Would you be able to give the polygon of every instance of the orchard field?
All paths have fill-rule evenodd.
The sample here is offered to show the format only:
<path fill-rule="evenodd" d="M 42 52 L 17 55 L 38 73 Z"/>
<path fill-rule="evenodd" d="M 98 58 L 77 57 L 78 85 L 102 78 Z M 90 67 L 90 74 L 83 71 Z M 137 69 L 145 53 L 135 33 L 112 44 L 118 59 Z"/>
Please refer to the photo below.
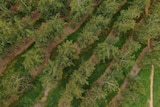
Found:
<path fill-rule="evenodd" d="M 160 107 L 160 44 L 160 0 L 0 0 L 0 107 Z"/>

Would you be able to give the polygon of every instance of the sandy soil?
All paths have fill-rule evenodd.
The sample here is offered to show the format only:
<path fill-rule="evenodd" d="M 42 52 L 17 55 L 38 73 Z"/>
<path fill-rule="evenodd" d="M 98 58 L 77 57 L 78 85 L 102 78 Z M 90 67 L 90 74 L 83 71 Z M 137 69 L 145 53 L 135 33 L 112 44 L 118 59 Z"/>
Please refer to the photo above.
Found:
<path fill-rule="evenodd" d="M 152 65 L 150 79 L 150 94 L 149 107 L 153 107 L 153 89 L 154 75 L 154 65 Z"/>

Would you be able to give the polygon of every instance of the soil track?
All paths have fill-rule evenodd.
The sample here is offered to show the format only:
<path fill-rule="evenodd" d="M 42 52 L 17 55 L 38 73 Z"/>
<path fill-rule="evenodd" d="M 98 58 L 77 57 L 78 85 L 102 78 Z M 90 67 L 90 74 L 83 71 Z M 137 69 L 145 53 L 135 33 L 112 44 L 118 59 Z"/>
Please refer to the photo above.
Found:
<path fill-rule="evenodd" d="M 54 48 L 56 48 L 58 44 L 62 43 L 66 38 L 66 37 L 75 32 L 83 25 L 90 15 L 89 14 L 85 14 L 87 15 L 84 15 L 81 22 L 77 23 L 74 29 L 72 28 L 71 27 L 72 21 L 69 22 L 64 28 L 64 33 L 61 35 L 63 35 L 62 38 L 55 40 L 48 44 L 50 45 L 48 46 L 47 50 L 43 51 L 45 52 L 45 63 L 42 65 L 38 67 L 38 69 L 33 70 L 33 77 L 34 77 L 41 71 L 45 68 L 45 65 L 47 65 L 51 55 Z M 100 3 L 101 5 L 102 0 L 100 0 L 100 1 L 96 3 L 94 7 L 91 8 L 92 13 L 95 9 L 97 5 L 98 6 Z"/>
<path fill-rule="evenodd" d="M 64 31 L 64 33 L 65 31 L 64 36 L 67 36 L 78 30 L 81 26 L 86 20 L 89 16 L 89 14 L 87 14 L 83 17 L 83 21 L 81 23 L 77 23 L 76 27 L 73 29 L 70 27 L 70 24 L 73 22 L 71 22 L 65 27 Z M 44 94 L 40 101 L 39 103 L 38 101 L 38 103 L 33 106 L 35 107 L 43 107 L 47 99 L 49 93 L 51 89 L 52 88 L 49 88 L 47 87 L 44 92 Z M 46 54 L 48 58 L 47 59 L 49 59 L 51 55 L 52 50 L 53 52 L 53 48 L 55 48 L 57 46 L 56 43 L 51 43 L 50 46 L 51 46 L 46 53 Z M 92 6 L 92 11 L 94 11 L 94 9 L 103 1 L 101 0 L 95 4 L 93 8 Z M 77 45 L 77 43 L 74 43 L 74 46 L 77 47 L 77 54 L 80 54 L 80 50 Z M 56 41 L 57 42 L 61 42 L 65 40 L 65 37 L 62 38 Z M 47 62 L 49 61 L 45 60 L 45 63 L 49 63 Z M 44 68 L 39 68 L 42 69 Z M 64 69 L 63 67 L 62 69 Z M 40 69 L 39 71 L 41 71 Z M 56 84 L 55 85 L 56 87 Z"/>
<path fill-rule="evenodd" d="M 84 15 L 81 22 L 77 23 L 75 28 L 73 28 L 75 29 L 71 28 L 72 21 L 69 22 L 64 28 L 64 32 L 62 38 L 55 40 L 48 44 L 50 45 L 48 47 L 45 51 L 44 49 L 45 57 L 45 61 L 43 65 L 41 65 L 35 69 L 33 70 L 32 71 L 33 74 L 32 75 L 34 79 L 40 72 L 41 71 L 45 68 L 48 63 L 49 60 L 52 52 L 55 47 L 66 39 L 66 37 L 75 32 L 84 24 L 82 23 L 86 23 L 84 22 L 89 18 L 90 14 L 85 14 L 87 15 Z M 92 13 L 94 11 L 97 6 L 101 4 L 103 0 L 101 0 L 96 3 L 95 4 L 91 9 Z M 9 106 L 10 105 L 20 97 L 21 96 L 15 96 L 15 98 L 11 98 L 14 100 L 10 100 Z M 47 92 L 43 92 L 46 94 L 44 96 L 45 98 L 49 95 L 45 93 L 49 93 Z M 8 62 L 6 65 L 7 67 Z M 3 71 L 5 69 L 4 67 Z M 13 58 L 14 60 L 14 57 Z"/>
<path fill-rule="evenodd" d="M 121 92 L 125 90 L 127 85 L 128 85 L 128 76 L 126 76 L 126 77 L 118 92 L 116 96 L 113 98 L 112 99 L 109 103 L 109 106 L 107 104 L 107 107 L 113 107 L 117 107 L 118 104 L 117 103 L 121 98 L 122 100 L 122 97 Z M 145 47 L 141 52 L 135 62 L 135 63 L 132 68 L 129 74 L 129 75 L 136 76 L 139 72 L 141 68 L 140 69 L 139 64 L 141 60 L 144 55 L 148 50 L 148 47 Z"/>
<path fill-rule="evenodd" d="M 129 42 L 131 42 L 129 41 L 133 39 L 134 31 L 135 30 L 131 31 L 131 32 L 128 38 L 123 45 L 120 50 L 121 51 L 123 51 L 125 47 L 125 45 Z M 105 71 L 99 79 L 106 75 L 110 70 L 110 69 L 112 66 L 114 62 L 114 59 L 112 59 L 112 60 L 109 64 L 109 65 Z M 138 22 L 140 23 L 136 23 L 138 24 L 134 27 L 137 29 L 140 25 L 142 22 L 143 24 L 144 19 L 142 19 Z M 109 36 L 108 37 L 112 35 L 112 31 L 114 30 L 112 30 Z M 97 79 L 97 81 L 98 81 L 98 80 Z"/>
<path fill-rule="evenodd" d="M 100 82 L 102 78 L 105 77 L 106 74 L 109 73 L 111 68 L 114 63 L 114 59 L 112 59 L 109 64 L 104 73 L 91 85 L 98 83 L 99 83 L 99 80 Z M 125 47 L 125 45 L 129 42 L 131 41 L 129 40 L 133 40 L 134 30 L 132 30 L 128 38 L 123 45 L 120 50 L 121 51 L 123 51 Z M 144 18 L 143 18 L 141 19 L 140 19 L 138 23 L 136 25 L 134 29 L 140 28 L 138 27 L 144 22 Z M 108 37 L 112 35 L 113 31 L 112 29 Z M 134 67 L 134 69 L 135 69 L 135 68 Z M 89 91 L 88 90 L 88 92 L 89 92 Z M 83 101 L 82 100 L 82 102 L 83 102 Z"/>
<path fill-rule="evenodd" d="M 145 53 L 147 53 L 149 50 L 150 49 L 146 46 L 139 55 L 135 62 L 135 63 L 132 68 L 129 74 L 130 75 L 134 76 L 138 75 L 138 74 L 141 69 L 139 65 L 140 62 Z M 126 87 L 128 84 L 128 78 L 126 75 L 126 77 L 117 94 L 113 99 L 112 97 L 112 99 L 109 103 L 109 106 L 113 107 L 117 107 L 116 104 L 117 106 L 117 101 L 121 99 L 122 97 L 121 92 L 126 89 Z M 151 78 L 150 91 L 150 95 L 151 97 L 149 103 L 150 107 L 153 107 L 153 82 L 152 84 L 153 80 L 152 81 L 153 77 L 153 74 L 151 73 L 151 77 L 149 78 Z M 145 15 L 148 15 L 150 11 L 150 7 L 154 5 L 156 2 L 156 0 L 153 0 L 153 2 L 151 2 L 151 6 L 147 9 L 147 14 Z M 144 22 L 144 18 L 143 17 L 139 23 L 138 23 L 136 28 L 140 28 L 139 27 L 141 24 L 142 23 Z M 152 64 L 152 70 L 154 73 L 154 67 Z M 108 107 L 108 105 L 106 106 L 107 107 Z"/>
<path fill-rule="evenodd" d="M 14 50 L 8 52 L 10 53 L 6 54 L 6 58 L 4 58 L 0 59 L 0 76 L 1 76 L 3 72 L 6 68 L 9 63 L 17 56 L 21 54 L 29 47 L 34 43 L 34 40 L 28 39 L 29 38 L 25 38 L 24 37 L 23 42 L 22 44 L 18 44 Z"/>
<path fill-rule="evenodd" d="M 153 107 L 153 89 L 154 75 L 154 65 L 152 65 L 151 69 L 150 82 L 150 94 L 149 107 Z"/>

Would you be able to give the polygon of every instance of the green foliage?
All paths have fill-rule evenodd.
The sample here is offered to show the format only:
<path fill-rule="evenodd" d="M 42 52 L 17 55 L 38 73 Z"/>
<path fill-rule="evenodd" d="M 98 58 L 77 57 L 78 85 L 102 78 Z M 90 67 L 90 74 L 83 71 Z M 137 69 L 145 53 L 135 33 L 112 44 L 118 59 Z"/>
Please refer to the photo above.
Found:
<path fill-rule="evenodd" d="M 136 20 L 141 17 L 139 16 L 143 13 L 144 7 L 145 9 L 144 1 L 134 0 L 136 1 L 130 2 L 133 4 L 125 10 L 123 10 L 120 12 L 120 16 L 118 17 L 118 21 L 116 22 L 114 28 L 115 26 L 115 32 L 117 35 L 121 35 L 119 34 L 124 33 L 130 30 L 133 30 L 136 24 Z"/>
<path fill-rule="evenodd" d="M 92 4 L 93 6 L 93 1 L 91 0 L 72 0 L 70 4 L 71 9 L 71 13 L 73 16 L 73 20 L 75 20 L 77 22 L 81 21 L 82 16 L 88 13 L 90 13 L 91 9 Z"/>
<path fill-rule="evenodd" d="M 65 11 L 66 11 L 65 8 L 64 2 L 63 1 L 65 0 L 58 1 L 60 0 L 40 0 L 38 3 L 38 7 L 37 8 L 39 12 L 40 10 L 40 13 L 45 17 L 42 17 L 46 19 L 53 16 L 54 16 L 58 13 Z"/>
<path fill-rule="evenodd" d="M 30 15 L 31 12 L 36 9 L 37 5 L 37 1 L 35 0 L 17 0 L 18 4 L 19 2 L 18 12 L 22 14 L 26 14 Z"/>
<path fill-rule="evenodd" d="M 58 46 L 58 52 L 57 50 L 58 54 L 57 52 L 58 56 L 56 58 L 58 64 L 59 62 L 60 67 L 65 67 L 69 66 L 74 65 L 72 61 L 72 60 L 77 59 L 78 59 L 78 55 L 76 53 L 76 49 L 73 43 L 71 42 L 73 41 L 67 41 L 60 46 Z"/>
<path fill-rule="evenodd" d="M 40 82 L 38 81 L 34 81 L 33 85 L 28 89 L 24 92 L 22 96 L 20 96 L 19 100 L 16 101 L 12 104 L 8 106 L 10 107 L 15 107 L 19 106 L 24 107 L 28 107 L 33 106 L 35 102 L 37 97 L 40 93 L 42 91 L 42 87 Z"/>
<path fill-rule="evenodd" d="M 155 66 L 154 79 L 153 92 L 153 98 L 154 102 L 153 103 L 154 107 L 158 107 L 160 105 L 158 103 L 160 99 L 160 87 L 156 87 L 159 86 L 160 82 L 159 84 L 160 77 L 159 79 L 160 73 L 159 71 L 160 67 L 159 66 Z"/>
<path fill-rule="evenodd" d="M 59 15 L 57 15 L 51 18 L 51 19 L 44 23 L 42 23 L 40 31 L 37 31 L 37 33 L 35 37 L 35 39 L 39 45 L 46 46 L 49 42 L 61 37 L 62 37 L 64 25 L 65 25 L 64 21 L 59 18 Z"/>
<path fill-rule="evenodd" d="M 18 72 L 12 71 L 11 72 L 10 76 L 7 76 L 2 79 L 1 78 L 0 85 L 1 89 L 2 89 L 0 93 L 0 102 L 1 106 L 7 106 L 8 104 L 7 102 L 10 98 L 22 93 L 24 89 L 26 89 L 30 87 L 31 87 L 30 81 L 33 79 L 28 75 L 19 74 Z"/>
<path fill-rule="evenodd" d="M 39 65 L 43 63 L 44 61 L 44 57 L 42 52 L 39 47 L 36 47 L 32 50 L 27 51 L 27 53 L 21 56 L 24 57 L 23 66 L 24 66 L 26 70 L 30 70 L 37 67 Z"/>
<path fill-rule="evenodd" d="M 85 85 L 89 85 L 87 79 L 88 81 L 89 76 L 92 74 L 95 69 L 95 65 L 100 62 L 97 62 L 96 60 L 95 62 L 91 60 L 92 61 L 88 60 L 86 62 L 81 64 L 78 70 L 75 70 L 73 74 L 72 73 L 71 78 L 69 82 L 66 86 L 66 89 L 62 96 L 62 97 L 59 102 L 59 106 L 63 106 L 61 105 L 66 104 L 66 106 L 70 106 L 70 104 L 73 99 L 74 98 L 79 99 L 83 99 L 82 95 L 84 91 L 83 86 Z M 113 89 L 117 86 L 114 86 L 115 81 L 111 81 L 109 82 L 105 82 L 102 87 L 106 88 L 106 89 L 109 88 L 113 88 Z M 97 51 L 99 51 L 102 49 L 100 48 L 96 48 Z M 107 51 L 105 50 L 102 52 L 104 53 Z M 103 60 L 101 59 L 99 59 L 99 61 Z M 108 44 L 105 42 L 104 42 L 104 43 Z M 103 92 L 104 90 L 106 91 L 104 88 Z M 113 85 L 111 86 L 108 85 Z M 107 48 L 106 46 L 105 48 Z M 104 81 L 106 81 L 105 79 Z M 91 58 L 92 60 L 92 57 Z"/>
<path fill-rule="evenodd" d="M 94 41 L 98 40 L 99 32 L 100 34 L 101 30 L 109 24 L 109 19 L 105 19 L 104 17 L 99 15 L 100 16 L 95 16 L 91 19 L 89 23 L 87 23 L 87 24 L 84 28 L 84 29 L 80 35 L 81 35 L 79 39 L 78 37 L 78 46 L 81 48 L 85 48 L 88 44 L 92 44 Z"/>
<path fill-rule="evenodd" d="M 43 75 L 44 75 L 41 79 L 40 77 L 40 82 L 41 80 L 44 88 L 48 87 L 52 87 L 53 83 L 56 83 L 54 82 L 62 78 L 63 70 L 62 72 L 63 68 L 68 67 L 74 65 L 72 61 L 76 59 L 78 59 L 78 55 L 76 53 L 76 49 L 73 43 L 71 42 L 73 41 L 67 41 L 65 42 L 59 46 L 58 45 L 57 55 L 56 59 L 53 61 L 49 61 L 49 65 L 43 70 Z"/>
<path fill-rule="evenodd" d="M 49 61 L 49 65 L 43 70 L 43 75 L 40 79 L 40 80 L 42 83 L 43 88 L 49 87 L 53 87 L 53 83 L 57 80 L 62 77 L 62 72 L 60 68 L 58 67 L 58 63 L 52 62 L 54 61 Z"/>
<path fill-rule="evenodd" d="M 115 1 L 111 0 L 106 0 L 108 1 L 103 1 L 103 2 L 99 7 L 97 10 L 97 14 L 101 14 L 103 17 L 108 18 L 112 17 L 114 13 L 118 12 L 117 11 L 117 7 L 118 7 L 120 3 L 116 0 Z M 104 12 L 104 10 L 105 10 L 105 11 Z"/>
<path fill-rule="evenodd" d="M 4 50 L 6 50 L 5 47 L 8 41 L 9 44 L 9 38 L 12 38 L 10 37 L 11 33 L 11 32 L 8 27 L 11 25 L 9 23 L 8 25 L 5 21 L 4 23 L 1 19 L 0 24 L 0 54 L 3 54 Z M 8 35 L 9 36 L 4 36 L 4 35 Z"/>
<path fill-rule="evenodd" d="M 71 78 L 69 82 L 66 86 L 66 89 L 61 99 L 60 98 L 59 106 L 61 106 L 65 103 L 67 107 L 71 105 L 70 104 L 74 97 L 75 98 L 82 98 L 82 94 L 84 91 L 82 87 L 86 84 L 88 84 L 87 80 L 88 78 L 91 74 L 95 68 L 94 67 L 88 60 L 87 62 L 83 63 L 79 68 L 79 69 L 74 71 L 73 75 L 71 75 Z"/>
<path fill-rule="evenodd" d="M 124 73 L 123 69 L 124 70 L 128 69 L 132 64 L 133 66 L 134 59 L 133 54 L 136 50 L 140 48 L 140 44 L 139 43 L 134 41 L 131 41 L 124 45 L 123 51 L 119 51 L 122 53 L 115 57 L 114 58 L 115 62 L 114 62 L 109 71 L 110 72 L 105 74 L 97 80 L 86 93 L 86 94 L 82 101 L 81 106 L 82 107 L 88 107 L 93 106 L 98 107 L 98 101 L 103 99 L 104 101 L 107 95 L 108 96 L 109 94 L 117 91 L 119 86 L 118 81 L 119 80 L 124 77 L 123 76 L 122 73 Z M 95 92 L 97 92 L 98 89 L 100 94 L 101 93 L 99 97 L 99 94 Z M 106 47 L 105 45 L 104 47 Z M 102 50 L 101 48 L 100 50 Z M 108 49 L 108 46 L 107 47 Z"/>
<path fill-rule="evenodd" d="M 81 104 L 80 107 L 98 107 L 98 105 L 97 101 L 104 99 L 105 99 L 106 96 L 110 93 L 114 91 L 117 91 L 118 89 L 118 85 L 115 79 L 110 76 L 109 75 L 107 76 L 102 77 L 102 79 L 97 82 L 93 85 L 92 86 L 90 90 L 88 91 L 87 91 L 86 95 L 83 99 Z"/>
<path fill-rule="evenodd" d="M 56 100 L 46 106 L 57 106 L 55 105 L 67 107 L 72 106 L 72 100 L 79 100 L 80 104 L 74 105 L 84 107 L 100 107 L 99 103 L 102 101 L 106 102 L 110 98 L 110 94 L 117 92 L 121 81 L 124 78 L 135 61 L 135 52 L 141 48 L 140 43 L 146 44 L 147 39 L 151 39 L 151 52 L 146 53 L 142 61 L 145 69 L 149 69 L 150 65 L 153 64 L 159 67 L 160 59 L 159 53 L 160 49 L 159 37 L 160 31 L 159 27 L 160 3 L 156 3 L 151 9 L 150 13 L 145 19 L 145 23 L 140 25 L 139 29 L 136 32 L 136 36 L 131 40 L 127 40 L 126 44 L 120 50 L 116 45 L 118 44 L 115 35 L 119 36 L 120 42 L 124 43 L 120 36 L 124 34 L 125 38 L 131 30 L 134 31 L 139 20 L 144 15 L 145 5 L 150 6 L 146 0 L 130 0 L 119 10 L 125 1 L 123 0 L 103 0 L 101 4 L 97 7 L 91 17 L 92 10 L 100 0 L 38 0 L 0 0 L 0 57 L 8 52 L 13 52 L 8 50 L 15 46 L 15 44 L 22 43 L 27 44 L 21 40 L 28 39 L 33 39 L 35 43 L 31 50 L 27 49 L 24 55 L 20 55 L 20 60 L 16 60 L 16 64 L 13 65 L 14 67 L 7 68 L 6 73 L 0 79 L 0 98 L 0 106 L 8 107 L 13 97 L 21 95 L 26 96 L 19 99 L 15 106 L 33 106 L 36 100 L 40 100 L 45 89 L 51 89 L 51 95 L 47 98 L 52 97 L 51 100 Z M 71 31 L 63 32 L 65 28 L 72 31 L 76 29 L 69 29 L 70 22 L 66 28 L 65 17 L 70 18 L 77 26 L 85 15 L 90 15 L 83 28 L 80 32 L 72 37 L 66 39 L 63 43 L 59 45 L 53 50 L 54 54 L 54 58 L 44 60 L 49 60 L 49 64 L 43 65 L 44 59 L 44 54 L 49 48 L 52 41 L 56 42 L 64 36 Z M 138 101 L 138 96 L 143 95 L 144 97 L 144 88 L 141 80 L 137 77 L 128 76 L 128 80 L 127 89 L 122 94 L 123 98 L 119 102 L 119 106 L 128 107 Z M 31 69 L 39 70 L 38 65 L 42 65 L 42 68 L 45 67 L 37 81 L 36 79 L 31 78 L 30 73 Z M 106 40 L 100 40 L 105 38 L 100 36 L 104 33 L 108 35 L 110 30 L 112 31 L 109 36 L 114 37 Z M 105 68 L 109 64 L 105 61 L 109 61 L 113 58 L 113 63 L 109 70 L 105 72 Z M 33 12 L 37 11 L 41 18 L 34 22 L 34 17 Z M 24 90 L 30 88 L 32 83 L 33 85 L 32 89 L 24 94 L 23 93 Z M 89 78 L 93 73 L 96 78 L 90 82 Z M 12 8 L 18 8 L 15 12 Z M 139 42 L 134 41 L 134 39 L 138 39 Z M 99 41 L 106 41 L 100 44 Z M 100 69 L 95 70 L 95 66 Z M 35 82 L 39 85 L 35 87 Z M 74 43 L 71 41 L 74 37 Z M 18 7 L 14 7 L 17 3 Z M 105 65 L 100 66 L 101 63 Z M 69 3 L 69 6 L 65 5 Z M 90 48 L 89 45 L 93 45 Z M 104 71 L 105 73 L 101 76 Z M 55 90 L 55 87 L 58 84 Z M 35 89 L 40 88 L 42 89 Z"/>
<path fill-rule="evenodd" d="M 124 48 L 123 49 L 115 59 L 116 63 L 115 62 L 115 66 L 118 66 L 115 68 L 119 68 L 117 69 L 122 68 L 127 68 L 132 65 L 134 64 L 135 55 L 132 53 L 136 52 L 136 50 L 140 49 L 141 45 L 137 42 L 132 40 L 130 41 L 125 45 L 124 44 Z"/>
<path fill-rule="evenodd" d="M 1 13 L 0 18 L 3 19 L 11 20 L 14 15 L 15 14 L 8 9 L 8 7 L 12 4 L 5 2 L 7 1 L 1 0 L 0 3 L 0 15 Z"/>
<path fill-rule="evenodd" d="M 0 22 L 0 54 L 5 53 L 3 52 L 7 52 L 5 51 L 10 49 L 8 48 L 14 47 L 12 46 L 21 42 L 22 43 L 23 38 L 26 37 L 33 37 L 33 24 L 26 18 L 21 19 L 21 20 L 17 17 L 13 17 L 12 21 L 9 21 L 1 19 Z"/>

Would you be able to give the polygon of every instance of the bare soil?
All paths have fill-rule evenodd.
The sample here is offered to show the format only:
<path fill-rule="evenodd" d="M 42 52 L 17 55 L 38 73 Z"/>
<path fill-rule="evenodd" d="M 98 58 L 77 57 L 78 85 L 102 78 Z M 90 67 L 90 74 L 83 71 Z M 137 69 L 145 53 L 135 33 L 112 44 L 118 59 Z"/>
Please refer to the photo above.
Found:
<path fill-rule="evenodd" d="M 150 94 L 149 107 L 154 107 L 153 104 L 153 89 L 154 75 L 154 65 L 152 65 L 150 79 Z"/>
<path fill-rule="evenodd" d="M 72 21 L 69 22 L 64 28 L 64 32 L 62 38 L 56 40 L 50 43 L 49 42 L 49 46 L 45 51 L 44 49 L 45 57 L 45 61 L 43 65 L 41 65 L 35 69 L 31 71 L 33 72 L 32 76 L 34 77 L 38 75 L 40 71 L 41 71 L 45 68 L 48 63 L 49 60 L 51 56 L 51 54 L 54 48 L 59 44 L 64 41 L 66 37 L 73 33 L 77 31 L 86 20 L 89 16 L 87 13 L 85 16 L 84 14 L 83 21 L 81 22 L 76 24 L 76 26 L 73 30 L 73 28 L 71 28 L 71 25 Z M 102 1 L 103 0 L 101 0 L 97 2 L 94 7 L 92 7 L 91 11 L 94 11 L 95 7 L 99 5 Z M 44 93 L 45 93 L 43 97 L 41 98 L 45 98 L 47 97 L 49 92 L 47 88 Z M 41 102 L 36 104 L 35 106 L 38 107 L 42 107 L 43 105 L 42 100 Z M 16 98 L 11 98 L 15 100 L 10 101 L 10 104 L 14 102 L 14 101 L 18 99 L 19 96 L 14 97 Z M 6 65 L 7 67 L 7 64 Z"/>
<path fill-rule="evenodd" d="M 50 49 L 49 47 L 47 53 L 46 51 L 46 55 L 48 58 L 47 59 L 49 59 L 51 55 L 52 50 L 53 52 L 53 47 L 54 49 L 57 45 L 57 43 L 64 41 L 65 38 L 63 38 L 69 35 L 78 30 L 81 26 L 86 20 L 89 16 L 87 13 L 83 18 L 83 21 L 81 23 L 77 23 L 75 28 L 73 30 L 71 27 L 72 20 L 69 24 L 68 22 L 68 24 L 64 29 L 64 37 L 59 39 L 59 40 L 54 43 L 52 42 L 50 45 Z M 44 92 L 44 93 L 43 97 L 42 97 L 40 102 L 34 105 L 36 106 L 33 107 L 43 107 L 45 102 L 46 102 L 48 94 L 49 94 L 50 88 L 49 91 L 47 87 Z M 95 7 L 99 5 L 102 1 L 101 0 L 98 2 L 97 3 L 92 9 L 92 12 L 95 8 Z M 77 50 L 77 54 L 80 54 L 80 50 L 78 49 Z M 78 48 L 78 47 L 76 43 L 73 45 Z M 48 62 L 46 59 L 45 63 L 49 63 Z M 89 59 L 91 60 L 93 56 Z M 40 68 L 43 69 L 43 68 L 44 67 Z M 41 71 L 40 69 L 39 71 Z"/>
<path fill-rule="evenodd" d="M 5 56 L 7 56 L 5 58 L 1 58 L 0 61 L 0 74 L 1 76 L 3 72 L 7 66 L 15 57 L 19 55 L 23 52 L 34 43 L 34 41 L 30 39 L 26 38 L 24 38 L 22 43 L 17 45 L 15 49 L 14 47 L 14 50 L 10 51 L 8 53 L 7 52 Z"/>
<path fill-rule="evenodd" d="M 122 98 L 122 94 L 121 96 L 122 90 L 123 92 L 126 88 L 128 84 L 128 76 L 126 76 L 126 77 L 118 92 L 116 96 L 113 98 L 112 99 L 109 103 L 109 106 L 113 107 L 117 107 L 118 104 L 117 104 L 119 100 L 123 99 Z M 145 53 L 148 51 L 148 47 L 145 47 L 141 52 L 135 62 L 135 63 L 132 68 L 129 74 L 130 75 L 136 76 L 139 72 L 141 68 L 138 66 Z"/>

